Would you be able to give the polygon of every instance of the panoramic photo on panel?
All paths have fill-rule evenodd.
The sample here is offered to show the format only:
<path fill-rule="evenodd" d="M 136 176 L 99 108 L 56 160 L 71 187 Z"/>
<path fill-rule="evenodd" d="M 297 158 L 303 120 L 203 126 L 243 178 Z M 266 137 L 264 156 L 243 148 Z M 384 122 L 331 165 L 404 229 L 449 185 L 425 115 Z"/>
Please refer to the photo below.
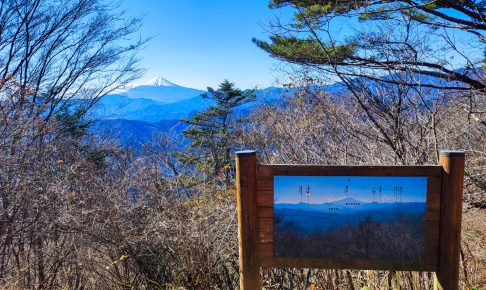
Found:
<path fill-rule="evenodd" d="M 274 176 L 274 256 L 307 258 L 422 260 L 424 255 L 427 177 L 340 176 Z"/>

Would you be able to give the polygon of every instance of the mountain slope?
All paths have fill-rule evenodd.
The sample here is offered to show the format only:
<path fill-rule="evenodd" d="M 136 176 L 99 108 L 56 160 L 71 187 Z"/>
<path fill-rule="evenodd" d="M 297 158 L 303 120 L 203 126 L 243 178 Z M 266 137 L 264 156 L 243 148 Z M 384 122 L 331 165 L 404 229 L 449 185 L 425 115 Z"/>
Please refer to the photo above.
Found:
<path fill-rule="evenodd" d="M 195 113 L 206 110 L 209 106 L 214 105 L 214 101 L 201 96 L 202 91 L 200 91 L 194 96 L 177 100 L 177 96 L 173 98 L 167 98 L 168 102 L 159 101 L 152 98 L 142 98 L 152 91 L 159 93 L 162 92 L 170 94 L 170 88 L 184 88 L 176 85 L 170 86 L 143 85 L 145 86 L 132 88 L 127 92 L 109 95 L 103 97 L 91 113 L 91 118 L 96 119 L 119 119 L 136 120 L 150 122 L 158 122 L 163 120 L 180 119 L 187 118 Z M 271 87 L 260 90 L 254 90 L 257 100 L 237 108 L 237 114 L 247 116 L 249 112 L 253 107 L 266 103 L 274 104 L 285 94 L 290 90 L 283 88 Z M 157 84 L 163 82 L 162 80 L 152 81 Z"/>
<path fill-rule="evenodd" d="M 182 132 L 187 126 L 187 125 L 178 120 L 165 120 L 154 123 L 136 120 L 116 119 L 114 120 L 97 120 L 89 129 L 90 133 L 95 135 L 104 140 L 110 140 L 126 147 L 130 146 L 136 149 L 140 149 L 143 144 L 152 143 L 154 142 L 159 134 L 164 133 L 174 136 L 181 136 Z"/>

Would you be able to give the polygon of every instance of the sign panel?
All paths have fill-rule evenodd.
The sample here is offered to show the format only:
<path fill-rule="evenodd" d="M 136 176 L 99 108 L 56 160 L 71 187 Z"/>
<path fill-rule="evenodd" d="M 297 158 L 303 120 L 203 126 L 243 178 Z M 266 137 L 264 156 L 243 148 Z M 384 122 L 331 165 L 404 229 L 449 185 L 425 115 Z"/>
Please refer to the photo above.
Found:
<path fill-rule="evenodd" d="M 331 166 L 309 165 L 279 165 L 257 164 L 255 151 L 242 151 L 237 153 L 236 166 L 240 264 L 240 289 L 261 289 L 260 268 L 282 267 L 287 268 L 373 269 L 415 271 L 430 271 L 436 273 L 436 286 L 445 289 L 458 289 L 460 237 L 464 170 L 464 151 L 442 151 L 438 165 L 432 166 Z"/>
<path fill-rule="evenodd" d="M 258 165 L 256 177 L 257 232 L 259 248 L 258 252 L 261 265 L 267 267 L 345 268 L 358 269 L 381 269 L 434 271 L 437 266 L 439 240 L 440 198 L 441 192 L 442 170 L 441 166 L 370 166 Z"/>
<path fill-rule="evenodd" d="M 384 259 L 424 261 L 425 237 L 427 176 L 410 177 L 370 176 L 274 176 L 274 210 L 273 225 L 274 255 L 280 257 L 346 259 Z"/>

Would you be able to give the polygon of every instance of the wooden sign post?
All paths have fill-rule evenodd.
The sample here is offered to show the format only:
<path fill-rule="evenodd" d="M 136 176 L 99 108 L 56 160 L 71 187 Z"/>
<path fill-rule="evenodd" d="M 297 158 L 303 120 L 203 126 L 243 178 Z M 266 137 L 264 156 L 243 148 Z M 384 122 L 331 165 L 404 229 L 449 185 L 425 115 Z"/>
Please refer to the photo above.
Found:
<path fill-rule="evenodd" d="M 438 268 L 434 279 L 436 289 L 454 290 L 458 289 L 459 271 L 459 259 L 460 252 L 463 193 L 464 170 L 465 156 L 464 152 L 452 151 L 442 151 L 440 157 L 439 164 L 443 167 L 441 201 L 441 215 L 439 232 L 440 234 L 439 243 Z"/>
<path fill-rule="evenodd" d="M 273 165 L 257 164 L 256 151 L 241 151 L 236 153 L 237 198 L 239 240 L 240 288 L 244 290 L 261 289 L 260 267 L 351 269 L 422 271 L 435 272 L 435 289 L 458 290 L 460 239 L 464 167 L 464 152 L 450 151 L 441 152 L 440 165 L 432 166 L 330 166 L 308 165 Z"/>
<path fill-rule="evenodd" d="M 257 289 L 261 289 L 258 255 L 257 250 L 257 205 L 256 200 L 257 196 L 256 179 L 256 151 L 241 151 L 236 153 L 236 178 L 237 200 L 238 231 L 239 233 L 239 261 L 240 289 L 244 290 Z"/>

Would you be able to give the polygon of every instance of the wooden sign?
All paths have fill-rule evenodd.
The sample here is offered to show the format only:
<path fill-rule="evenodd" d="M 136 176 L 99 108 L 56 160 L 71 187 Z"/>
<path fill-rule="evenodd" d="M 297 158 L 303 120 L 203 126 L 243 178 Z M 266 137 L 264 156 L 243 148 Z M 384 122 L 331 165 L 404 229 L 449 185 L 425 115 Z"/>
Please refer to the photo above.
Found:
<path fill-rule="evenodd" d="M 255 151 L 241 151 L 236 154 L 240 268 L 240 289 L 261 289 L 259 267 L 370 269 L 420 271 L 436 272 L 436 287 L 440 289 L 458 289 L 460 237 L 464 167 L 464 152 L 441 151 L 440 165 L 434 166 L 328 166 L 306 165 L 269 165 L 257 164 Z"/>

